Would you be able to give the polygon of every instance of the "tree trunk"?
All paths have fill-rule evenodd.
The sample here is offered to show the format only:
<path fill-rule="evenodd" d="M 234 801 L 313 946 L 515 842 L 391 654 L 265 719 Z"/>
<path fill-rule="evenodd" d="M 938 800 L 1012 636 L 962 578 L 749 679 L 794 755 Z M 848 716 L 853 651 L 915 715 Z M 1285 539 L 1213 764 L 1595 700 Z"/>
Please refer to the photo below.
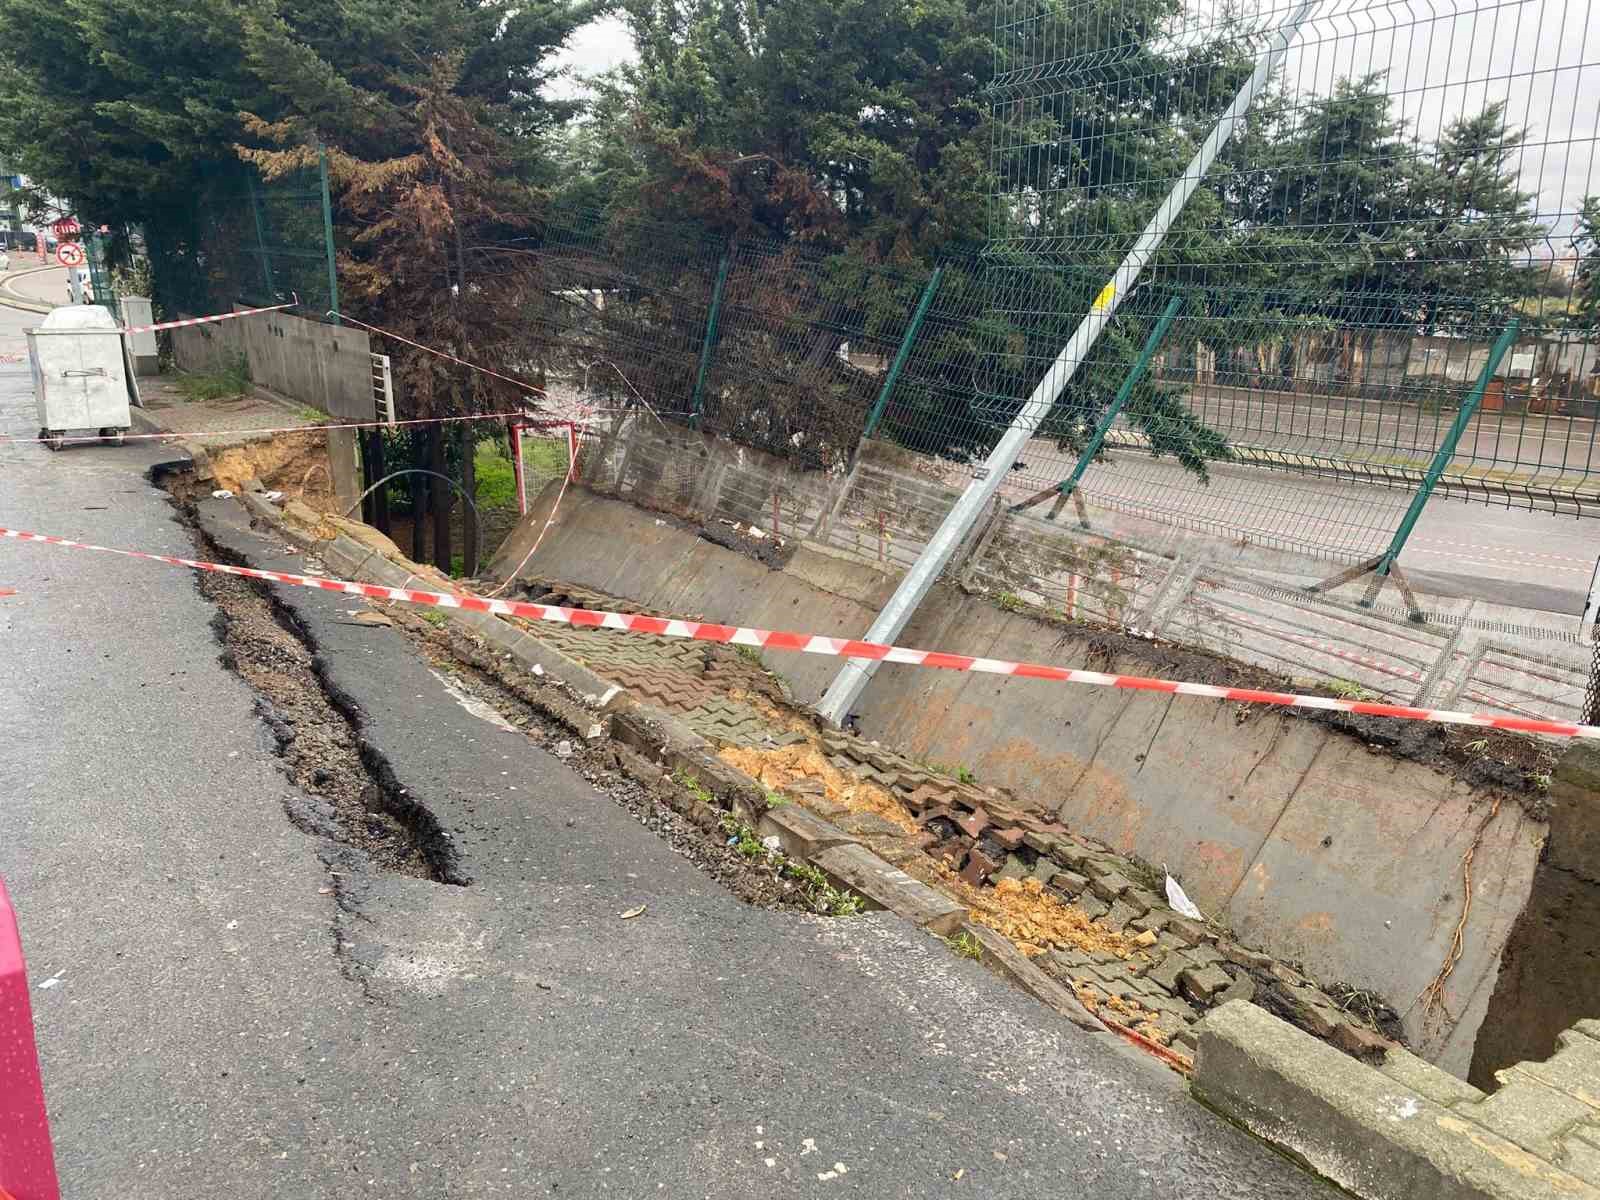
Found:
<path fill-rule="evenodd" d="M 411 557 L 415 562 L 422 563 L 427 561 L 426 527 L 428 518 L 429 477 L 419 474 L 407 476 L 410 482 L 412 521 L 412 546 Z M 412 442 L 412 470 L 423 470 L 428 468 L 427 446 L 423 437 L 413 437 Z"/>
<path fill-rule="evenodd" d="M 463 516 L 463 574 L 468 577 L 475 577 L 479 570 L 479 546 L 480 532 L 474 507 L 470 504 L 465 506 Z M 458 434 L 461 446 L 462 484 L 465 493 L 475 504 L 477 497 L 474 454 L 475 437 L 471 422 L 463 422 L 458 425 Z"/>
<path fill-rule="evenodd" d="M 433 541 L 432 563 L 448 576 L 452 566 L 452 540 L 450 521 L 453 493 L 448 483 L 441 476 L 447 475 L 444 439 L 439 423 L 428 425 L 429 470 L 435 473 L 430 480 L 432 489 Z"/>

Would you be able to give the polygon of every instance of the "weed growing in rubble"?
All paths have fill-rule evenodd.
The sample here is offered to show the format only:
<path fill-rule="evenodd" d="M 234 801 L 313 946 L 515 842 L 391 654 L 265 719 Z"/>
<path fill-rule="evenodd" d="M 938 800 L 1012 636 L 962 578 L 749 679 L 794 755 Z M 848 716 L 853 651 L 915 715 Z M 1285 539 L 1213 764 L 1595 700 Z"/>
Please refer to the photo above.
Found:
<path fill-rule="evenodd" d="M 436 627 L 442 628 L 446 624 L 448 619 L 445 614 L 436 610 L 428 610 L 419 614 L 422 620 Z"/>
<path fill-rule="evenodd" d="M 1022 612 L 1027 606 L 1020 596 L 1010 592 L 1002 592 L 997 597 L 996 602 L 1001 609 L 1010 612 Z"/>
<path fill-rule="evenodd" d="M 930 761 L 922 764 L 929 770 L 937 774 L 956 779 L 960 783 L 976 785 L 976 777 L 966 766 L 958 764 L 951 765 Z"/>
<path fill-rule="evenodd" d="M 1358 701 L 1370 701 L 1378 698 L 1375 694 L 1356 682 L 1340 678 L 1333 678 L 1326 681 L 1325 687 L 1336 696 L 1343 699 Z"/>
<path fill-rule="evenodd" d="M 1474 754 L 1481 757 L 1487 755 L 1489 742 L 1487 738 L 1480 738 L 1466 744 L 1465 749 Z"/>
<path fill-rule="evenodd" d="M 1534 785 L 1536 789 L 1542 792 L 1548 792 L 1552 783 L 1552 777 L 1548 772 L 1530 775 L 1530 782 Z"/>
<path fill-rule="evenodd" d="M 715 797 L 693 776 L 681 768 L 675 772 L 673 777 L 675 781 L 696 799 L 705 804 L 716 807 Z"/>
<path fill-rule="evenodd" d="M 760 648 L 744 644 L 735 644 L 732 649 L 742 658 L 754 665 L 762 666 Z"/>
<path fill-rule="evenodd" d="M 969 932 L 963 932 L 957 935 L 943 939 L 947 946 L 958 956 L 976 961 L 982 959 L 983 947 L 980 941 Z"/>
<path fill-rule="evenodd" d="M 812 908 L 818 913 L 838 917 L 857 915 L 865 910 L 865 900 L 857 894 L 836 888 L 821 870 L 812 865 L 791 859 L 763 843 L 754 829 L 729 812 L 721 816 L 721 829 L 729 836 L 729 843 L 738 853 L 754 862 L 771 864 L 782 875 L 802 885 L 804 893 Z M 696 784 L 690 791 L 698 793 L 704 791 Z"/>
<path fill-rule="evenodd" d="M 789 799 L 781 794 L 770 790 L 765 790 L 765 796 L 769 809 L 783 807 L 791 803 Z"/>

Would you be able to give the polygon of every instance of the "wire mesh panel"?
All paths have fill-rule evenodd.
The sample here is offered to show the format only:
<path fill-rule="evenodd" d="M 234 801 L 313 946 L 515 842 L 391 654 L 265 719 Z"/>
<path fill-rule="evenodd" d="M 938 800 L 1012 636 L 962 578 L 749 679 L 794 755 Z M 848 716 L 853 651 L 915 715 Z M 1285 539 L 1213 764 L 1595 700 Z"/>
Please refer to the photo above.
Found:
<path fill-rule="evenodd" d="M 1228 474 L 1201 465 L 1225 461 L 1414 490 L 1443 447 L 1442 488 L 1469 498 L 1586 512 L 1600 496 L 1593 285 L 1596 215 L 1592 161 L 1600 117 L 1582 98 L 1600 81 L 1586 6 L 1550 0 L 1503 5 L 1326 0 L 1310 6 L 1296 38 L 1156 252 L 1143 278 L 1143 313 L 1124 310 L 1038 432 L 1063 450 L 1133 362 L 1128 348 L 1153 327 L 1151 299 L 1181 296 L 1183 312 L 1108 440 L 1114 469 L 1093 469 L 1082 486 L 1179 519 L 1355 555 L 1388 523 L 1394 506 L 1369 488 L 1217 491 Z M 991 239 L 984 278 L 1008 351 L 1028 346 L 1034 332 L 1073 324 L 1105 296 L 1097 290 L 1187 172 L 1194 154 L 1300 4 L 1268 1 L 1227 5 L 1159 0 L 1001 0 L 997 8 Z M 1515 319 L 1521 331 L 1453 445 L 1450 429 L 1483 370 L 1493 340 Z M 1015 411 L 1045 365 L 1028 349 L 1019 387 L 994 355 L 995 417 Z M 1156 455 L 1192 468 L 1182 475 L 1121 471 L 1128 457 Z M 1066 289 L 1059 280 L 1078 270 L 1091 282 Z"/>
<path fill-rule="evenodd" d="M 187 236 L 150 247 L 170 266 L 164 274 L 168 293 L 160 298 L 166 311 L 196 314 L 228 310 L 233 304 L 268 305 L 299 299 L 298 315 L 320 317 L 338 305 L 333 271 L 332 235 L 321 171 L 315 168 L 293 172 L 268 182 L 251 167 L 240 163 L 236 169 L 215 176 L 204 195 L 196 198 Z"/>

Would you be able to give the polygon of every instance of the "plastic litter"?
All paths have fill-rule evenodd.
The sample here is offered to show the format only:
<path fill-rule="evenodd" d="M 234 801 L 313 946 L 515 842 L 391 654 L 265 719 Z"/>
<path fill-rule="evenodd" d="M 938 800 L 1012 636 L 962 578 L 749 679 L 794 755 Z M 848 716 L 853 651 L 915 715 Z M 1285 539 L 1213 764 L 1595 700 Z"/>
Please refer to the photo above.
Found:
<path fill-rule="evenodd" d="M 1192 920 L 1204 920 L 1203 915 L 1187 895 L 1179 883 L 1167 872 L 1164 864 L 1166 895 L 1170 906 L 1181 915 Z"/>

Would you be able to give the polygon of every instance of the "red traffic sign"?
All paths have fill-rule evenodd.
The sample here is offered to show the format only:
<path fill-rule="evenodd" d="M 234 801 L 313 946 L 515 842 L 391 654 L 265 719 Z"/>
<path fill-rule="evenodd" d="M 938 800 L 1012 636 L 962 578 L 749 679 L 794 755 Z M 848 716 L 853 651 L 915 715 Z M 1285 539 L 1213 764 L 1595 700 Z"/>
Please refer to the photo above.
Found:
<path fill-rule="evenodd" d="M 86 259 L 85 251 L 80 243 L 72 242 L 60 242 L 56 250 L 56 258 L 59 264 L 65 267 L 74 268 L 83 266 Z"/>
<path fill-rule="evenodd" d="M 52 223 L 51 229 L 58 237 L 78 236 L 81 232 L 82 228 L 79 222 L 71 216 L 61 218 Z"/>

